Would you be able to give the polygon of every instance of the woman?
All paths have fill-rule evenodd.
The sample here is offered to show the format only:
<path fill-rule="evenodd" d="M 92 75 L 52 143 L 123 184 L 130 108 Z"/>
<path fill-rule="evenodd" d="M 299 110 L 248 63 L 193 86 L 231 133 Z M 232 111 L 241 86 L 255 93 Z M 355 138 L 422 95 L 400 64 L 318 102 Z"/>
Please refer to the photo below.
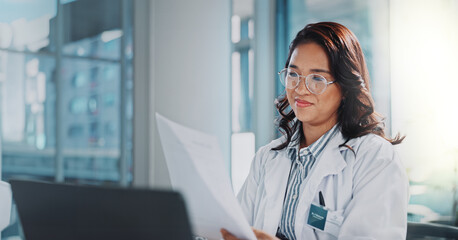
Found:
<path fill-rule="evenodd" d="M 250 172 L 237 198 L 258 239 L 405 239 L 407 223 L 408 181 L 403 167 L 392 146 L 404 140 L 398 136 L 392 140 L 385 136 L 382 123 L 374 110 L 374 105 L 369 90 L 369 76 L 361 47 L 357 39 L 352 32 L 340 24 L 331 22 L 322 22 L 308 25 L 300 31 L 291 43 L 285 69 L 280 72 L 280 79 L 285 86 L 286 95 L 280 96 L 277 103 L 277 108 L 280 114 L 279 127 L 284 136 L 261 148 L 253 160 Z M 222 230 L 224 239 L 237 239 L 226 231 Z"/>

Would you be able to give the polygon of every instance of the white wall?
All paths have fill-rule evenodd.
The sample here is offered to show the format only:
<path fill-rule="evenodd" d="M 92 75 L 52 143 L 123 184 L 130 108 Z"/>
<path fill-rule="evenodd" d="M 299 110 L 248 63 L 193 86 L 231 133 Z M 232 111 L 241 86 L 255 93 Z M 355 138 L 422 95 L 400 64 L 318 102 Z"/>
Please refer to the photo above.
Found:
<path fill-rule="evenodd" d="M 217 136 L 227 165 L 230 158 L 230 136 L 231 132 L 230 111 L 230 22 L 231 5 L 230 1 L 198 0 L 191 1 L 185 0 L 154 0 L 152 1 L 135 1 L 135 17 L 134 21 L 136 31 L 135 50 L 136 58 L 135 65 L 134 128 L 134 185 L 139 186 L 147 186 L 166 187 L 170 184 L 167 170 L 155 123 L 154 113 L 158 112 L 176 122 Z M 143 30 L 150 33 L 139 32 Z M 148 14 L 145 9 L 149 9 Z"/>

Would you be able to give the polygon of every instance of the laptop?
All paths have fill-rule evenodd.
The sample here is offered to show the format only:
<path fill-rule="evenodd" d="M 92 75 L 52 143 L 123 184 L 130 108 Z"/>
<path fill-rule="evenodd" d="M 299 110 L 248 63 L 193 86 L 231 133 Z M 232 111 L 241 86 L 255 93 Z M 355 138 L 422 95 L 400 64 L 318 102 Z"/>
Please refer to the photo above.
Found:
<path fill-rule="evenodd" d="M 118 188 L 110 187 L 84 186 L 23 180 L 10 180 L 14 199 L 16 203 L 25 238 L 29 240 L 52 239 L 145 239 L 192 239 L 192 233 L 184 201 L 181 195 L 174 191 Z"/>

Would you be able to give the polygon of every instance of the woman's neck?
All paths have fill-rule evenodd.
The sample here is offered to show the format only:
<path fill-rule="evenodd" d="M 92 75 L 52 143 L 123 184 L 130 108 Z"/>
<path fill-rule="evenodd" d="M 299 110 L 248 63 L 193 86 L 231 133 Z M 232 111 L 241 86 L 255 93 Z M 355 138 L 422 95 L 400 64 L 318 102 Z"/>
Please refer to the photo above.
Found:
<path fill-rule="evenodd" d="M 328 131 L 337 123 L 333 121 L 334 122 L 329 122 L 324 124 L 318 125 L 314 125 L 302 124 L 302 130 L 304 135 L 304 139 L 302 140 L 300 144 L 300 148 L 308 147 L 316 141 Z"/>

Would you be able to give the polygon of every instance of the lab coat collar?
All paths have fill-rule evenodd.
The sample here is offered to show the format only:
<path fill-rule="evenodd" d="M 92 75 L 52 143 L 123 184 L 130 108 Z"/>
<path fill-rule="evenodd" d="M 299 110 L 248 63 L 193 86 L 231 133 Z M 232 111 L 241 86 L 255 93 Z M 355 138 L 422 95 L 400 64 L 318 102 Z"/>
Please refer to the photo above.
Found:
<path fill-rule="evenodd" d="M 310 180 L 312 185 L 317 184 L 326 176 L 340 173 L 345 167 L 347 164 L 340 151 L 348 148 L 344 147 L 340 147 L 339 145 L 343 144 L 345 141 L 341 132 L 339 130 L 329 141 L 322 154 L 317 160 L 315 168 L 310 174 Z M 350 141 L 346 144 L 348 145 L 353 143 L 353 141 Z"/>

